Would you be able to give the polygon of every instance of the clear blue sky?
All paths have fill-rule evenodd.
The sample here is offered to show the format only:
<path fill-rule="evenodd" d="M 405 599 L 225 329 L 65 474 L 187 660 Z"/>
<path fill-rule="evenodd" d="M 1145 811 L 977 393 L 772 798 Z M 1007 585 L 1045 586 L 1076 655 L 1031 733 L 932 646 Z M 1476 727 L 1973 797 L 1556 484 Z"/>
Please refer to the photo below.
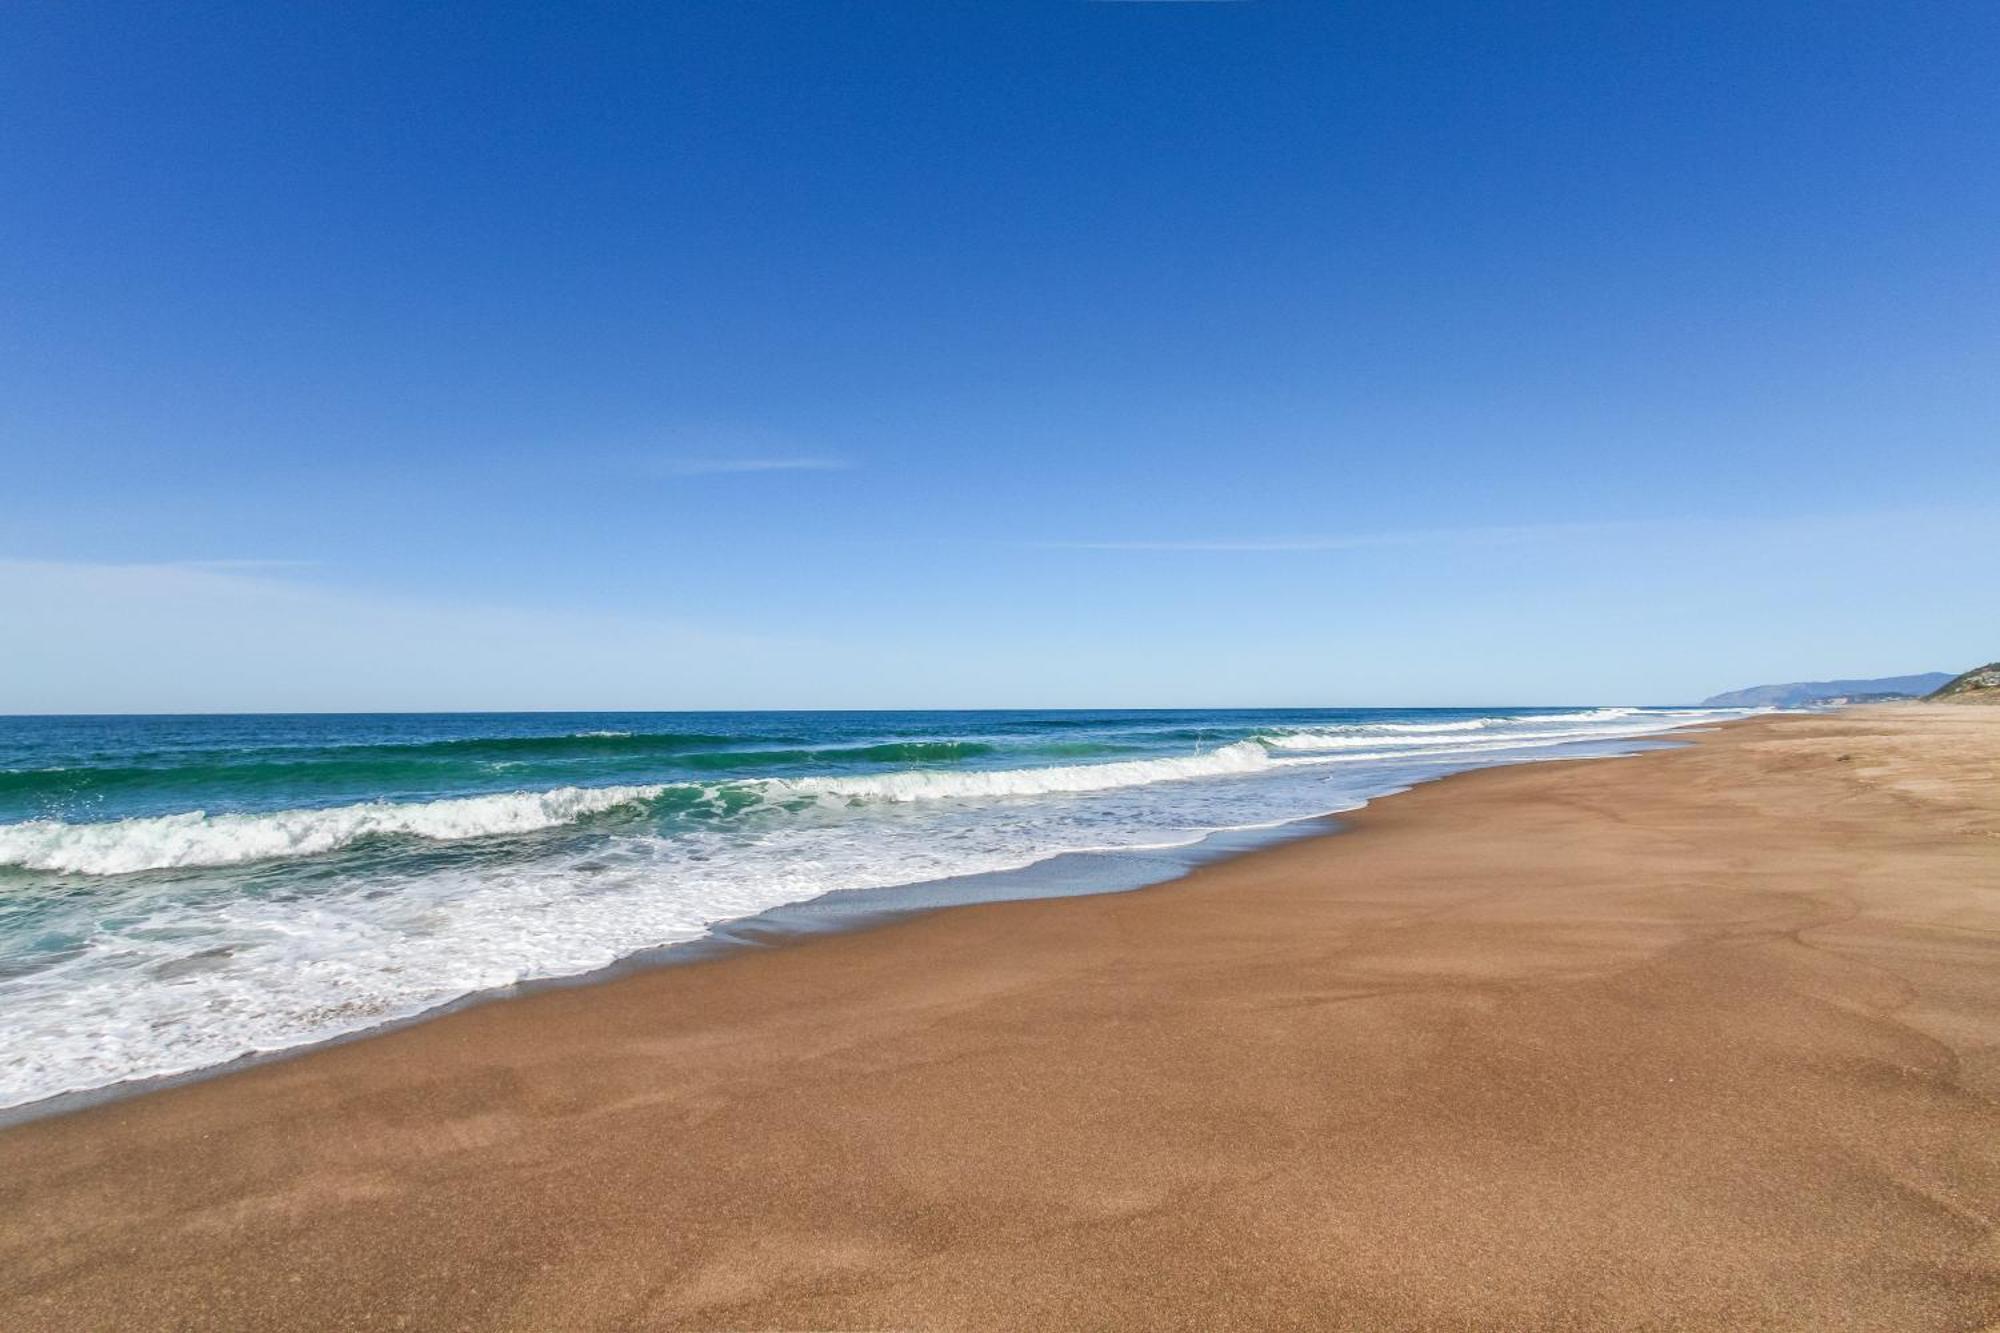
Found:
<path fill-rule="evenodd" d="M 180 709 L 1332 704 L 1673 701 L 1763 680 L 1960 668 L 2000 655 L 2000 9 L 1990 4 L 1351 6 L 1315 3 L 713 3 L 519 6 L 22 3 L 0 11 L 0 712 Z"/>

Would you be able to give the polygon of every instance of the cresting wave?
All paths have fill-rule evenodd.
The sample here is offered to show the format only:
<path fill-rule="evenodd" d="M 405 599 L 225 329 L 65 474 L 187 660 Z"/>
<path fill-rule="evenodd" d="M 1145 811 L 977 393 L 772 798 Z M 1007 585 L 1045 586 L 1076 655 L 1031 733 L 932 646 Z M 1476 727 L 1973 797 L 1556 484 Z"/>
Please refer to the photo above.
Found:
<path fill-rule="evenodd" d="M 1093 792 L 1160 782 L 1252 772 L 1266 767 L 1272 762 L 1263 744 L 1250 739 L 1190 756 L 1035 768 L 965 772 L 916 771 L 833 779 L 773 779 L 761 785 L 773 796 L 797 796 L 892 802 Z"/>
<path fill-rule="evenodd" d="M 1334 730 L 1284 730 L 1181 756 L 1008 769 L 912 770 L 867 774 L 578 787 L 406 802 L 382 801 L 261 813 L 185 813 L 94 822 L 39 819 L 0 826 L 0 868 L 99 876 L 327 855 L 366 838 L 397 835 L 439 841 L 518 834 L 562 825 L 626 806 L 658 801 L 670 794 L 691 804 L 712 803 L 720 812 L 809 801 L 822 804 L 901 803 L 1095 793 L 1164 782 L 1248 774 L 1279 767 L 1522 748 L 1666 730 L 1700 719 L 1685 715 L 1635 722 L 1636 709 L 1609 708 L 1561 714 L 1530 715 L 1420 724 L 1377 724 Z M 888 761 L 977 754 L 989 747 L 957 744 L 899 743 L 858 751 Z M 1507 726 L 1594 723 L 1551 730 L 1499 731 Z"/>
<path fill-rule="evenodd" d="M 322 855 L 369 836 L 400 834 L 441 841 L 532 831 L 567 823 L 582 817 L 661 795 L 663 786 L 576 788 L 409 803 L 372 802 L 326 809 L 289 810 L 266 814 L 209 814 L 197 811 L 165 816 L 78 824 L 46 819 L 0 826 L 0 864 L 24 869 L 110 876 L 166 868 L 229 865 L 268 859 Z"/>
<path fill-rule="evenodd" d="M 473 762 L 484 776 L 530 768 L 554 784 L 576 771 L 577 756 L 709 772 L 808 764 L 843 765 L 952 762 L 992 754 L 991 744 L 959 740 L 902 740 L 860 745 L 786 745 L 719 736 L 648 735 L 606 731 L 527 740 L 510 738 L 434 742 L 421 745 L 334 746 L 311 750 L 272 749 L 224 756 L 198 754 L 161 757 L 154 762 L 116 766 L 88 765 L 0 771 L 0 799 L 59 808 L 64 804 L 135 792 L 204 791 L 220 783 L 243 791 L 283 782 L 314 783 L 334 789 L 417 787 L 453 777 L 454 766 Z"/>
<path fill-rule="evenodd" d="M 88 875 L 113 875 L 168 868 L 232 865 L 261 860 L 324 855 L 371 836 L 404 835 L 439 841 L 530 832 L 676 793 L 749 795 L 754 803 L 781 804 L 799 799 L 832 802 L 898 802 L 1096 792 L 1152 783 L 1256 771 L 1272 763 L 1263 745 L 1246 741 L 1186 757 L 1009 770 L 948 772 L 911 771 L 844 778 L 755 779 L 709 784 L 675 783 L 530 792 L 407 803 L 380 802 L 259 814 L 185 814 L 89 823 L 37 820 L 0 827 L 0 866 Z"/>
<path fill-rule="evenodd" d="M 1669 713 L 1625 707 L 1610 707 L 1563 714 L 1539 714 L 1468 719 L 1437 723 L 1385 723 L 1333 728 L 1289 728 L 1262 734 L 1258 739 L 1275 749 L 1309 751 L 1352 749 L 1453 747 L 1479 740 L 1539 741 L 1551 738 L 1581 739 L 1639 735 L 1671 730 L 1709 719 L 1709 715 L 1684 711 Z M 1563 724 L 1558 730 L 1544 729 L 1550 724 Z M 1517 730 L 1522 726 L 1545 728 L 1538 730 Z"/>
<path fill-rule="evenodd" d="M 1440 735 L 1386 737 L 1379 735 L 1324 734 L 1307 732 L 1263 737 L 1262 743 L 1275 749 L 1316 752 L 1351 750 L 1377 751 L 1386 745 L 1405 752 L 1434 749 L 1484 748 L 1600 738 L 1610 735 L 1642 735 L 1672 727 L 1663 725 L 1655 727 L 1629 727 L 1613 733 L 1600 728 L 1566 728 L 1562 730 L 1495 734 L 1469 730 Z"/>

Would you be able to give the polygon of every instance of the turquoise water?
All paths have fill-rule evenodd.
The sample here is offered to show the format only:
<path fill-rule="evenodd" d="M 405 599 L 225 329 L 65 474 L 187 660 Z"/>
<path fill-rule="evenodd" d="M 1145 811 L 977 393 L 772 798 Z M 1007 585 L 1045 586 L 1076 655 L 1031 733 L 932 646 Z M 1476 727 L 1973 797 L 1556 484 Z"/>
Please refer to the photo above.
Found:
<path fill-rule="evenodd" d="M 594 970 L 635 952 L 699 939 L 722 923 L 844 889 L 877 890 L 1018 869 L 1069 853 L 1186 846 L 1221 830 L 1272 825 L 1349 808 L 1418 779 L 1484 764 L 1591 751 L 1741 710 L 1542 708 L 1477 710 L 593 714 L 0 718 L 0 1106 L 215 1064 L 364 1029 L 485 989 Z"/>

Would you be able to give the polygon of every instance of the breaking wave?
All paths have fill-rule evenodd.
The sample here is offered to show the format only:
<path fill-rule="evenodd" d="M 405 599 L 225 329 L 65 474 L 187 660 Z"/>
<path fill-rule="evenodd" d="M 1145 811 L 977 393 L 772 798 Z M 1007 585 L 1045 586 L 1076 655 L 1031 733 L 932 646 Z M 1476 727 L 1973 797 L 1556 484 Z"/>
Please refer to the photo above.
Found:
<path fill-rule="evenodd" d="M 771 795 L 838 798 L 895 802 L 1093 792 L 1160 782 L 1254 772 L 1270 765 L 1269 752 L 1258 742 L 1248 740 L 1189 756 L 1008 770 L 945 772 L 916 771 L 840 778 L 772 779 L 763 784 Z"/>
<path fill-rule="evenodd" d="M 1259 740 L 1275 749 L 1305 751 L 1458 746 L 1469 737 L 1518 738 L 1523 742 L 1552 737 L 1579 739 L 1671 729 L 1705 719 L 1683 710 L 1657 712 L 1645 720 L 1633 721 L 1650 710 L 1631 707 L 1606 707 L 1572 712 L 1485 717 L 1430 723 L 1371 723 L 1325 728 L 1288 728 L 1260 734 Z M 1546 730 L 1547 724 L 1563 724 L 1563 730 Z"/>
<path fill-rule="evenodd" d="M 443 841 L 522 833 L 556 826 L 625 806 L 652 802 L 673 791 L 738 797 L 723 807 L 795 801 L 897 802 L 1095 792 L 1151 783 L 1257 771 L 1272 763 L 1263 745 L 1247 741 L 1184 757 L 995 771 L 908 771 L 842 778 L 754 779 L 703 786 L 687 783 L 560 789 L 405 803 L 377 802 L 256 814 L 191 812 L 155 817 L 80 823 L 46 819 L 0 826 L 0 866 L 73 874 L 112 875 L 170 868 L 231 865 L 262 860 L 323 855 L 373 836 L 400 835 Z"/>
<path fill-rule="evenodd" d="M 568 823 L 585 816 L 659 796 L 663 785 L 560 789 L 409 803 L 372 802 L 324 809 L 289 810 L 263 814 L 190 812 L 164 816 L 72 824 L 57 820 L 36 820 L 0 826 L 0 866 L 102 876 L 190 866 L 221 866 L 261 860 L 322 855 L 371 836 L 400 834 L 438 841 L 527 832 Z"/>
<path fill-rule="evenodd" d="M 809 802 L 827 805 L 993 799 L 1101 792 L 1158 783 L 1249 774 L 1278 767 L 1530 748 L 1671 729 L 1706 718 L 1685 713 L 1634 721 L 1639 709 L 1609 708 L 1569 713 L 1276 731 L 1188 755 L 1010 769 L 918 769 L 833 776 L 746 778 L 595 787 L 580 786 L 409 802 L 378 801 L 260 813 L 191 812 L 90 822 L 43 818 L 0 826 L 0 868 L 99 876 L 325 855 L 372 837 L 405 836 L 441 842 L 531 832 L 672 796 L 721 814 Z M 960 742 L 899 742 L 880 746 L 766 753 L 785 762 L 821 755 L 895 762 L 947 761 L 987 753 L 989 746 Z M 1573 724 L 1551 729 L 1503 730 L 1538 723 Z"/>

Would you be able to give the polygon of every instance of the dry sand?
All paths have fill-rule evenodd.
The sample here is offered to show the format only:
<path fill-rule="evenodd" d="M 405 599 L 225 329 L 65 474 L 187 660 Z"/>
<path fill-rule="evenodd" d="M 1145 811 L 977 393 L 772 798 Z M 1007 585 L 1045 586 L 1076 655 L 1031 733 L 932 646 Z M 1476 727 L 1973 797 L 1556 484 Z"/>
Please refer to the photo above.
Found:
<path fill-rule="evenodd" d="M 0 1133 L 0 1328 L 718 1327 L 1968 1328 L 2000 1318 L 2000 710 L 1903 707 L 1739 723 L 1671 753 L 1471 773 L 1375 804 L 1338 835 L 1289 843 L 1132 894 L 979 906 L 482 1007 L 302 1057 Z"/>

